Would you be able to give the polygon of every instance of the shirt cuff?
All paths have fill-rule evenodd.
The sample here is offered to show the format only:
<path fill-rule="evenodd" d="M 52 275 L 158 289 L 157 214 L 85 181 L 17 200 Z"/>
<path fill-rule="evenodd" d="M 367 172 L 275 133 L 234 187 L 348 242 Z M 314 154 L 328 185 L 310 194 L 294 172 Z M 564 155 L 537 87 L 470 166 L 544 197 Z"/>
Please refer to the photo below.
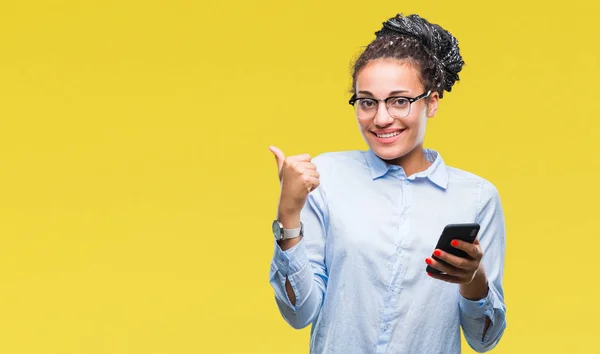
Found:
<path fill-rule="evenodd" d="M 273 260 L 279 272 L 285 276 L 289 276 L 298 272 L 309 263 L 305 247 L 303 241 L 301 240 L 296 245 L 285 251 L 282 250 L 277 242 L 275 242 L 275 248 Z"/>
<path fill-rule="evenodd" d="M 470 300 L 466 298 L 459 293 L 459 307 L 462 313 L 466 316 L 473 319 L 478 319 L 483 318 L 487 316 L 493 321 L 494 317 L 493 294 L 490 288 L 488 292 L 487 296 L 479 300 Z"/>

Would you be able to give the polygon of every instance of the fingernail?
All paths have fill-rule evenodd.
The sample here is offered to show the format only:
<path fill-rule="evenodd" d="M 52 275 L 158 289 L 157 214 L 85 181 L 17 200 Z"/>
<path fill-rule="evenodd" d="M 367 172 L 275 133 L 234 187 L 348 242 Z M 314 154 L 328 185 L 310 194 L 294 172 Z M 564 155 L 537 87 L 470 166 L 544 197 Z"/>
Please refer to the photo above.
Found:
<path fill-rule="evenodd" d="M 432 277 L 430 276 L 432 276 L 431 273 L 428 272 L 428 274 L 427 272 L 428 276 Z"/>
<path fill-rule="evenodd" d="M 458 246 L 459 242 L 456 240 L 452 240 L 451 243 L 451 245 L 455 247 Z"/>
<path fill-rule="evenodd" d="M 434 253 L 434 255 L 439 257 L 440 255 L 441 257 L 441 251 L 437 250 L 435 250 Z"/>
<path fill-rule="evenodd" d="M 433 261 L 429 258 L 426 258 L 426 263 L 430 265 L 432 262 Z"/>

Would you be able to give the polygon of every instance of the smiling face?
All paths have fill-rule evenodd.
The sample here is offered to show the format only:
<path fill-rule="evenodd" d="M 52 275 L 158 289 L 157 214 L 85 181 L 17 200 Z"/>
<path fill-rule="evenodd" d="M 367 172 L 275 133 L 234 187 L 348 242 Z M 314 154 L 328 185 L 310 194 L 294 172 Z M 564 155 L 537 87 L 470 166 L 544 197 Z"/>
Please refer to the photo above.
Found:
<path fill-rule="evenodd" d="M 435 115 L 438 106 L 439 96 L 437 92 L 432 92 L 427 99 L 421 99 L 410 104 L 410 113 L 404 118 L 393 118 L 386 108 L 386 104 L 381 101 L 374 117 L 370 119 L 358 119 L 362 135 L 369 146 L 377 156 L 391 164 L 401 165 L 409 173 L 407 167 L 412 166 L 418 169 L 418 165 L 425 163 L 423 149 L 427 120 Z M 383 100 L 391 96 L 403 96 L 409 98 L 413 98 L 423 94 L 425 90 L 419 74 L 419 69 L 410 60 L 384 59 L 377 59 L 368 62 L 358 73 L 356 77 L 356 92 L 358 98 L 371 98 Z M 393 112 L 395 100 L 391 99 L 389 110 Z"/>

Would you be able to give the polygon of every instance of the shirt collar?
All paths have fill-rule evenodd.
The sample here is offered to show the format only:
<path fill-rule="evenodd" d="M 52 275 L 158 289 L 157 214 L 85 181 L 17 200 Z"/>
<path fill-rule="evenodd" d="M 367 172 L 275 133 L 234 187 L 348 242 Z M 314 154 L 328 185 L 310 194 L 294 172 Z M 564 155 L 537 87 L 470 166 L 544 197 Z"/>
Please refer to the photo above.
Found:
<path fill-rule="evenodd" d="M 388 164 L 380 158 L 370 149 L 367 152 L 366 157 L 367 163 L 369 166 L 373 179 L 379 178 L 386 174 L 390 169 L 391 165 Z"/>
<path fill-rule="evenodd" d="M 413 180 L 416 178 L 427 178 L 432 182 L 445 190 L 448 185 L 448 172 L 447 167 L 439 153 L 435 150 L 425 149 L 425 156 L 432 164 L 424 171 L 419 172 L 409 177 L 406 177 L 402 168 L 398 166 L 393 166 L 387 163 L 376 155 L 370 148 L 365 156 L 373 179 L 379 178 L 385 175 L 393 169 L 398 169 L 403 176 L 408 179 Z"/>

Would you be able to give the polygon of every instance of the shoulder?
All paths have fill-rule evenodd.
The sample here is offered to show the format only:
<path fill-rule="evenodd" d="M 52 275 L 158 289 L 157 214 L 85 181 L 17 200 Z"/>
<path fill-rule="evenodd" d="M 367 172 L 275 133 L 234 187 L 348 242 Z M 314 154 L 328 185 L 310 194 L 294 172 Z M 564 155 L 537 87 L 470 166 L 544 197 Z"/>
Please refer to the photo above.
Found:
<path fill-rule="evenodd" d="M 449 184 L 462 185 L 468 185 L 473 186 L 479 190 L 479 199 L 483 202 L 499 198 L 499 193 L 497 187 L 490 181 L 474 173 L 454 167 L 446 166 L 448 171 Z"/>
<path fill-rule="evenodd" d="M 316 167 L 319 174 L 320 185 L 309 196 L 309 202 L 315 203 L 326 215 L 328 209 L 327 205 L 339 195 L 337 191 L 344 187 L 348 176 L 353 174 L 362 169 L 361 166 L 365 164 L 364 152 L 357 150 L 347 151 L 325 152 L 312 157 L 311 161 Z"/>
<path fill-rule="evenodd" d="M 348 168 L 352 169 L 357 167 L 366 166 L 365 152 L 360 150 L 350 150 L 346 151 L 326 152 L 313 157 L 312 162 L 316 165 L 318 169 L 322 169 L 326 171 L 330 171 Z"/>
<path fill-rule="evenodd" d="M 343 195 L 343 190 L 352 189 L 361 181 L 370 176 L 369 168 L 366 161 L 365 152 L 358 150 L 350 150 L 348 151 L 325 152 L 314 157 L 312 161 L 316 166 L 320 181 L 320 185 L 317 191 L 322 194 L 324 199 L 329 198 L 335 199 Z"/>

